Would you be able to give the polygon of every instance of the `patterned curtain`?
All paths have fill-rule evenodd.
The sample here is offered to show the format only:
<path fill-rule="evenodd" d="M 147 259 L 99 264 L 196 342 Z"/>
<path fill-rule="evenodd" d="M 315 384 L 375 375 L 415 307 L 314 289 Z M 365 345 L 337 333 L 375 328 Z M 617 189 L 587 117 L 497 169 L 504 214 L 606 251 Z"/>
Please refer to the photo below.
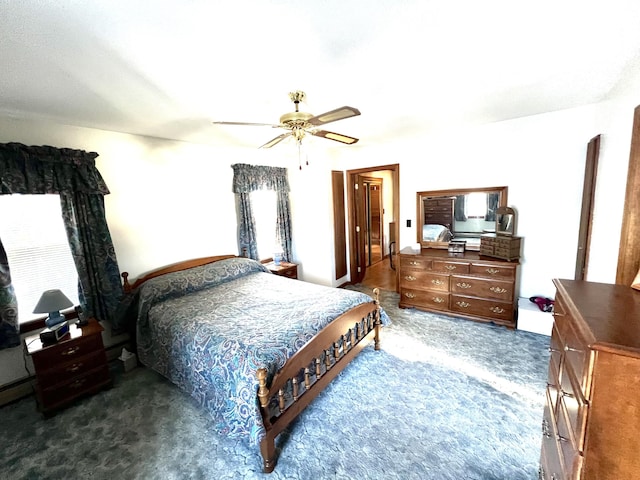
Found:
<path fill-rule="evenodd" d="M 0 349 L 20 346 L 19 327 L 17 309 L 17 301 L 11 281 L 11 277 L 6 252 L 0 239 Z"/>
<path fill-rule="evenodd" d="M 497 193 L 488 193 L 487 196 L 487 210 L 485 216 L 485 221 L 496 221 L 496 209 L 498 208 L 499 194 Z"/>
<path fill-rule="evenodd" d="M 454 206 L 454 217 L 456 221 L 466 221 L 467 217 L 465 213 L 465 199 L 466 199 L 465 195 L 459 195 L 455 197 Z"/>
<path fill-rule="evenodd" d="M 18 143 L 0 144 L 0 194 L 60 194 L 63 217 L 72 253 L 79 277 L 79 295 L 84 311 L 100 320 L 111 320 L 116 304 L 122 295 L 118 265 L 105 217 L 103 196 L 110 192 L 95 165 L 97 153 L 80 150 L 64 149 L 47 146 L 28 146 Z"/>
<path fill-rule="evenodd" d="M 231 166 L 234 170 L 233 191 L 238 198 L 238 241 L 241 254 L 245 248 L 250 258 L 257 259 L 258 254 L 255 233 L 255 224 L 251 209 L 250 193 L 257 190 L 264 189 L 277 191 L 277 212 L 276 241 L 280 243 L 283 253 L 283 260 L 292 261 L 291 222 L 289 195 L 289 187 L 286 168 L 265 166 L 255 166 L 244 164 L 235 164 Z"/>

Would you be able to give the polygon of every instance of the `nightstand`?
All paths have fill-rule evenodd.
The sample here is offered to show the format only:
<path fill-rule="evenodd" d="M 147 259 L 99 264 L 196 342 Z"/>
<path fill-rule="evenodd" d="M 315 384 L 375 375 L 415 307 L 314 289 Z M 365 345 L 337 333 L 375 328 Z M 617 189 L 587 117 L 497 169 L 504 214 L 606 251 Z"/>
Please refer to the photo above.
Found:
<path fill-rule="evenodd" d="M 106 354 L 101 334 L 104 329 L 96 319 L 91 318 L 86 326 L 80 327 L 75 324 L 70 325 L 68 334 L 55 343 L 43 345 L 38 334 L 26 337 L 24 341 L 26 352 L 32 357 L 37 381 L 36 390 L 39 410 L 47 417 L 54 411 L 70 404 L 79 397 L 97 392 L 112 385 L 112 380 L 108 367 Z"/>
<path fill-rule="evenodd" d="M 272 260 L 271 262 L 265 263 L 264 266 L 268 268 L 272 273 L 281 276 L 283 276 L 294 279 L 297 279 L 297 264 L 286 262 L 281 262 L 280 265 L 276 265 Z"/>

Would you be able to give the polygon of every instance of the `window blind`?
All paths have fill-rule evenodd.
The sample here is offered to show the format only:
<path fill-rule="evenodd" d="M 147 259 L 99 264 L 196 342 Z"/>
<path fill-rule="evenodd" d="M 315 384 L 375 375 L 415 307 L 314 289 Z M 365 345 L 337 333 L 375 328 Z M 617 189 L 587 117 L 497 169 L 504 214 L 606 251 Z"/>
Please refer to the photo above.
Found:
<path fill-rule="evenodd" d="M 0 195 L 0 237 L 7 254 L 14 288 L 18 302 L 18 321 L 22 323 L 44 316 L 32 313 L 43 291 L 51 289 L 60 289 L 76 306 L 78 302 L 77 274 L 64 228 L 58 195 Z"/>

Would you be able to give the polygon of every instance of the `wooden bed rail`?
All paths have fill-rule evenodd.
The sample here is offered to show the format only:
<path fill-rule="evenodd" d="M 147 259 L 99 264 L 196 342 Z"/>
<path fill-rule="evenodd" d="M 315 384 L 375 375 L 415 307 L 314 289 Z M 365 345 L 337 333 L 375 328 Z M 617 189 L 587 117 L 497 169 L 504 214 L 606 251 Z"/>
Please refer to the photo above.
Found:
<path fill-rule="evenodd" d="M 277 462 L 275 444 L 275 437 L 294 420 L 310 403 L 348 364 L 373 339 L 376 351 L 380 349 L 380 320 L 379 291 L 376 287 L 374 291 L 374 301 L 357 307 L 335 319 L 316 336 L 295 353 L 276 374 L 268 387 L 268 371 L 263 368 L 256 371 L 259 384 L 258 397 L 266 434 L 261 443 L 261 450 L 264 471 L 268 473 L 273 471 Z"/>

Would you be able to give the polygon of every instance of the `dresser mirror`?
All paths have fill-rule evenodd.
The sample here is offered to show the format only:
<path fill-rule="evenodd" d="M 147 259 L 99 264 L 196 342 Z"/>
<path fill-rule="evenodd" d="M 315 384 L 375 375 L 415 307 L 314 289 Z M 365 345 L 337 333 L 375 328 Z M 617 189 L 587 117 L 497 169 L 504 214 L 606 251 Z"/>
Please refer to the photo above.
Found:
<path fill-rule="evenodd" d="M 515 232 L 515 221 L 516 215 L 514 209 L 507 207 L 499 207 L 496 211 L 496 234 L 499 235 L 509 236 L 513 236 Z"/>
<path fill-rule="evenodd" d="M 501 187 L 467 188 L 417 192 L 417 239 L 423 248 L 447 248 L 450 240 L 462 240 L 466 242 L 466 250 L 478 251 L 480 247 L 480 236 L 484 233 L 495 233 L 497 224 L 497 213 L 498 209 L 507 205 L 508 186 Z"/>

